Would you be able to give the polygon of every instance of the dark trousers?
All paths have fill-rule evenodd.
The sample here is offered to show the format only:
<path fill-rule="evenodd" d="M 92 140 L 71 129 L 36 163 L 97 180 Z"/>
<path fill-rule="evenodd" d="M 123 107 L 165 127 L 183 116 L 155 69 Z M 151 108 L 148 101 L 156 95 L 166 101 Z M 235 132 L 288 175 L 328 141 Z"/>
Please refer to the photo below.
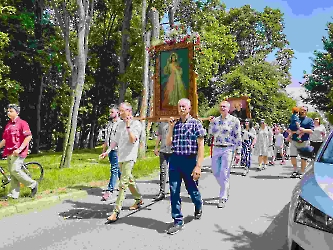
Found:
<path fill-rule="evenodd" d="M 323 142 L 315 142 L 311 141 L 310 143 L 311 147 L 312 145 L 314 149 L 313 151 L 313 155 L 316 156 L 318 151 L 319 151 L 320 148 Z"/>
<path fill-rule="evenodd" d="M 166 153 L 160 152 L 159 156 L 160 158 L 160 193 L 165 194 L 166 178 L 169 163 L 171 154 L 170 153 Z"/>
<path fill-rule="evenodd" d="M 184 180 L 185 185 L 189 195 L 190 195 L 191 199 L 194 204 L 196 209 L 201 209 L 202 205 L 202 199 L 196 183 L 191 175 L 193 170 L 196 165 L 196 155 L 186 156 L 178 155 L 174 153 L 170 156 L 169 169 L 169 180 L 170 190 L 171 210 L 172 216 L 175 224 L 183 224 L 183 216 L 181 212 L 181 204 L 180 191 L 182 180 Z"/>

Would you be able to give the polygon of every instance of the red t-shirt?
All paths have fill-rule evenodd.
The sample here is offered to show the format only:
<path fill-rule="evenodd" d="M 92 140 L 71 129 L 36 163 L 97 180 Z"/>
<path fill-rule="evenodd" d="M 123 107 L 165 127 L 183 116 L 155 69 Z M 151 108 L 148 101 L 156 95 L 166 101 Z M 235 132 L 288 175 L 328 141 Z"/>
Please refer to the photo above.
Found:
<path fill-rule="evenodd" d="M 5 147 L 3 154 L 3 157 L 5 157 L 12 154 L 14 150 L 18 149 L 22 144 L 24 140 L 26 137 L 31 135 L 31 132 L 29 126 L 27 122 L 17 117 L 14 121 L 10 120 L 7 124 L 3 133 L 3 138 L 6 142 Z M 19 155 L 21 157 L 26 157 L 28 153 L 28 149 L 29 145 L 27 145 L 21 152 Z"/>

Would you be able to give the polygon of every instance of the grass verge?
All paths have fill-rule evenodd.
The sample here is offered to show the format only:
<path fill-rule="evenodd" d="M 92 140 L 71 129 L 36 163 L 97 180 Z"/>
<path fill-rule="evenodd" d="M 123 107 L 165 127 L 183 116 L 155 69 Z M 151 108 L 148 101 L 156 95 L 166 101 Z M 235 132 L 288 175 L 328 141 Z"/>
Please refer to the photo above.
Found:
<path fill-rule="evenodd" d="M 77 191 L 78 187 L 97 187 L 106 186 L 110 177 L 110 164 L 108 159 L 99 160 L 98 157 L 102 150 L 100 146 L 93 149 L 74 150 L 70 168 L 59 169 L 59 165 L 61 158 L 61 152 L 47 152 L 36 155 L 29 155 L 25 161 L 27 162 L 34 161 L 41 163 L 44 169 L 44 178 L 40 184 L 39 187 L 38 193 L 35 198 L 30 198 L 29 196 L 31 192 L 29 188 L 23 186 L 21 189 L 20 199 L 16 200 L 0 201 L 0 208 L 27 201 L 36 200 L 45 197 L 69 193 L 73 191 Z M 142 178 L 153 174 L 159 171 L 159 158 L 154 155 L 153 151 L 155 144 L 155 140 L 149 140 L 146 156 L 144 159 L 139 159 L 134 166 L 133 173 L 135 178 Z M 7 185 L 5 190 L 0 190 L 0 196 L 4 196 L 8 191 L 9 185 Z M 209 156 L 209 147 L 205 145 L 205 156 Z M 6 161 L 2 161 L 1 165 L 7 170 Z"/>

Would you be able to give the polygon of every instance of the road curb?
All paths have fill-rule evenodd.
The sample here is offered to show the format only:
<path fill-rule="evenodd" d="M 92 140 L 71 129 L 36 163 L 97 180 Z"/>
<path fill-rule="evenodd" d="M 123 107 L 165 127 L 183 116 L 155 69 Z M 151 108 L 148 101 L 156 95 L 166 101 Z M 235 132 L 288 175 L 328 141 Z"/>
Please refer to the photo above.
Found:
<path fill-rule="evenodd" d="M 0 208 L 0 219 L 16 214 L 21 213 L 25 213 L 30 212 L 33 210 L 40 210 L 53 205 L 67 199 L 75 199 L 82 198 L 88 195 L 87 191 L 82 190 L 78 190 L 80 191 L 74 191 L 69 193 L 56 195 L 35 200 L 27 202 L 17 204 L 2 208 Z"/>

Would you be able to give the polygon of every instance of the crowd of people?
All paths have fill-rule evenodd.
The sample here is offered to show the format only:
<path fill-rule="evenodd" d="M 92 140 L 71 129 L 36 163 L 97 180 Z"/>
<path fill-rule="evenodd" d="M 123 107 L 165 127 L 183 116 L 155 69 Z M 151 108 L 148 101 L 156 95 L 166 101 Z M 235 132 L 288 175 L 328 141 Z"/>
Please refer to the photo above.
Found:
<path fill-rule="evenodd" d="M 219 105 L 220 116 L 214 117 L 209 117 L 209 126 L 207 131 L 200 120 L 191 117 L 191 101 L 183 98 L 177 102 L 179 118 L 170 117 L 168 122 L 159 122 L 154 153 L 160 160 L 160 185 L 159 192 L 155 198 L 155 202 L 166 198 L 166 183 L 169 182 L 170 191 L 171 213 L 174 223 L 166 232 L 172 235 L 183 229 L 184 223 L 181 206 L 180 188 L 183 180 L 194 206 L 194 219 L 200 219 L 202 215 L 202 207 L 203 203 L 198 184 L 201 176 L 202 163 L 204 159 L 204 139 L 208 133 L 212 138 L 211 156 L 212 160 L 211 168 L 213 174 L 220 187 L 217 208 L 224 208 L 229 198 L 230 180 L 230 171 L 232 166 L 238 165 L 244 168 L 243 177 L 249 173 L 253 156 L 258 156 L 258 164 L 257 171 L 261 171 L 280 160 L 280 164 L 286 164 L 286 160 L 290 159 L 293 166 L 292 178 L 302 178 L 309 157 L 317 153 L 326 136 L 326 130 L 318 116 L 314 119 L 307 117 L 308 108 L 304 106 L 297 108 L 293 108 L 289 125 L 275 124 L 269 127 L 264 118 L 260 120 L 259 124 L 255 124 L 241 112 L 241 106 L 230 114 L 230 102 L 222 101 Z M 145 203 L 134 178 L 132 172 L 137 160 L 141 133 L 143 128 L 140 121 L 133 118 L 132 107 L 129 103 L 125 102 L 117 106 L 110 107 L 110 121 L 107 125 L 105 141 L 103 145 L 103 151 L 99 158 L 103 159 L 108 156 L 110 163 L 110 178 L 109 183 L 101 198 L 102 201 L 106 201 L 113 196 L 117 180 L 119 180 L 118 195 L 112 213 L 107 219 L 107 223 L 113 223 L 117 221 L 121 212 L 126 190 L 129 189 L 135 200 L 129 210 L 137 210 Z M 25 175 L 21 168 L 24 160 L 27 155 L 31 133 L 28 123 L 18 117 L 20 109 L 17 105 L 8 105 L 8 111 L 9 121 L 3 133 L 3 139 L 0 143 L 0 148 L 5 147 L 4 154 L 7 158 L 11 177 L 11 187 L 8 196 L 15 199 L 19 196 L 20 182 L 31 188 L 31 196 L 36 195 L 38 183 Z M 301 159 L 301 167 L 298 171 L 297 160 L 298 154 Z"/>
<path fill-rule="evenodd" d="M 212 138 L 212 148 L 211 153 L 212 161 L 211 170 L 220 188 L 217 208 L 225 208 L 229 197 L 230 177 L 231 166 L 238 165 L 244 168 L 243 177 L 249 173 L 253 156 L 258 156 L 258 164 L 257 171 L 262 171 L 269 165 L 274 165 L 279 160 L 282 165 L 290 159 L 293 166 L 292 178 L 301 178 L 304 173 L 309 154 L 315 154 L 318 150 L 326 135 L 325 127 L 320 124 L 320 118 L 310 119 L 307 115 L 307 107 L 294 108 L 289 125 L 275 124 L 269 127 L 264 118 L 260 120 L 259 124 L 255 124 L 241 112 L 241 106 L 230 114 L 230 102 L 222 101 L 219 106 L 220 116 L 209 118 L 209 126 L 207 131 L 200 120 L 194 118 L 190 116 L 191 102 L 184 97 L 178 103 L 179 120 L 171 117 L 168 122 L 160 122 L 158 125 L 156 142 L 154 152 L 160 158 L 160 187 L 154 201 L 164 200 L 166 196 L 166 183 L 169 182 L 170 190 L 171 212 L 174 223 L 166 232 L 173 235 L 183 228 L 184 224 L 181 208 L 180 187 L 183 180 L 194 205 L 194 219 L 200 219 L 202 214 L 202 199 L 198 186 L 204 154 L 204 138 L 209 134 Z M 108 187 L 102 197 L 103 202 L 111 197 L 117 180 L 119 177 L 119 192 L 113 213 L 107 219 L 107 223 L 112 223 L 118 220 L 124 198 L 124 193 L 128 186 L 135 200 L 131 210 L 139 209 L 143 203 L 142 197 L 136 185 L 131 172 L 137 158 L 141 128 L 139 122 L 132 118 L 132 108 L 129 103 L 122 103 L 118 108 L 114 106 L 110 110 L 111 120 L 107 128 L 107 135 L 101 158 L 108 156 L 111 164 L 111 177 Z M 296 158 L 299 154 L 301 158 L 301 169 L 298 171 Z"/>

